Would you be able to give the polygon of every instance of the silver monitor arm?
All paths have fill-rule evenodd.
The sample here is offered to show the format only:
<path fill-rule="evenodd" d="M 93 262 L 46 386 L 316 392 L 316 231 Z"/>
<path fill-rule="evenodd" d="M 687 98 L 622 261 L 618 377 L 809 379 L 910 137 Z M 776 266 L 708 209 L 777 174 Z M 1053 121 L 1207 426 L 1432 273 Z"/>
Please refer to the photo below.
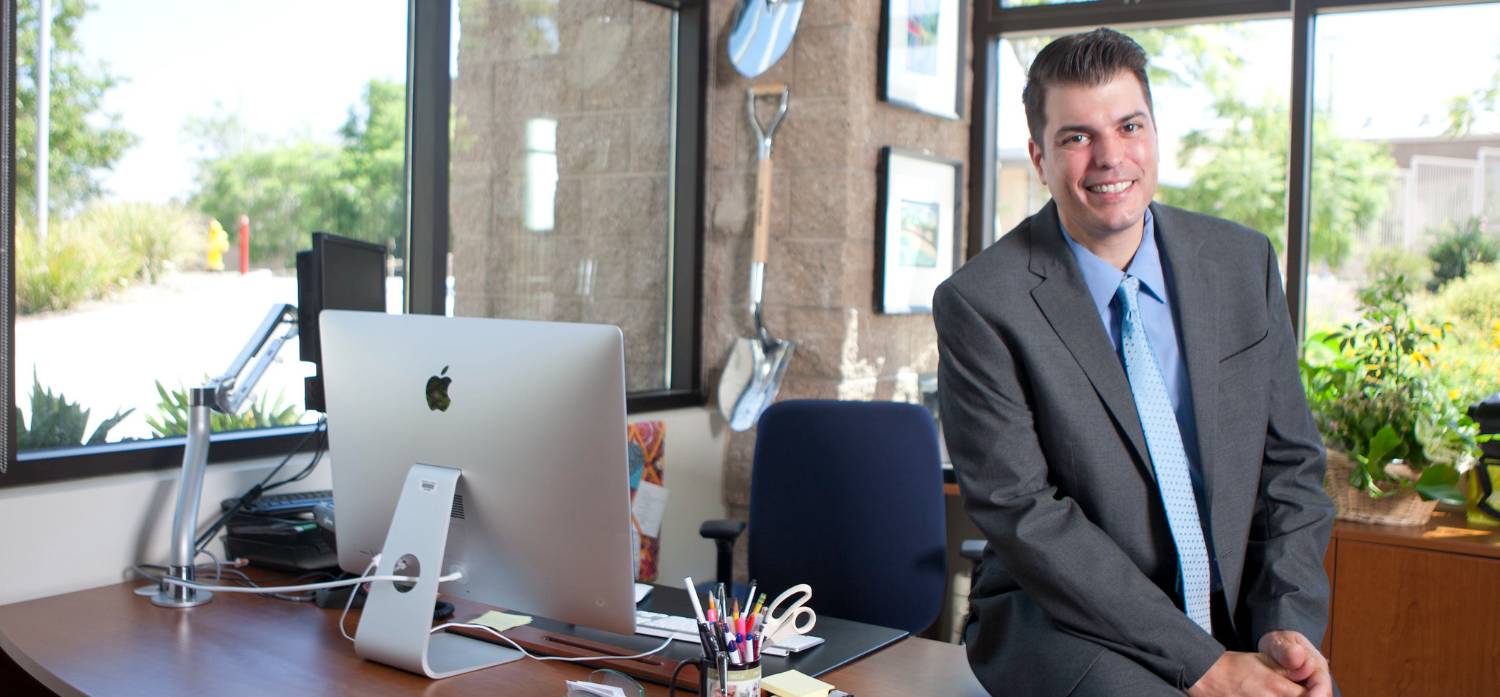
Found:
<path fill-rule="evenodd" d="M 298 335 L 297 312 L 292 304 L 279 304 L 272 307 L 258 328 L 224 374 L 210 380 L 204 386 L 191 389 L 189 396 L 189 426 L 172 529 L 172 543 L 166 576 L 189 582 L 195 581 L 195 538 L 202 488 L 211 436 L 211 415 L 213 411 L 229 414 L 236 413 L 286 342 Z M 151 602 L 162 607 L 186 608 L 203 604 L 212 600 L 212 593 L 162 581 L 157 587 Z M 254 365 L 242 381 L 240 377 L 253 359 Z M 275 335 L 284 323 L 287 327 L 281 335 Z"/>

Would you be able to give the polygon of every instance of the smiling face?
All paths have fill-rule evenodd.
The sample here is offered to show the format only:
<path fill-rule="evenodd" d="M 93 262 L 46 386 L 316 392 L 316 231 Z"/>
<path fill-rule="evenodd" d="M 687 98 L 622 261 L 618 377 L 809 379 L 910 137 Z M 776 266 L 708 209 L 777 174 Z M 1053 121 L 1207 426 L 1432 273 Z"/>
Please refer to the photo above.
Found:
<path fill-rule="evenodd" d="M 1157 183 L 1158 142 L 1150 107 L 1138 79 L 1125 69 L 1100 85 L 1057 84 L 1046 87 L 1044 143 L 1029 142 L 1028 147 L 1032 163 L 1057 204 L 1059 214 L 1068 233 L 1081 244 L 1106 243 L 1123 235 L 1139 238 L 1146 208 L 1154 195 Z"/>

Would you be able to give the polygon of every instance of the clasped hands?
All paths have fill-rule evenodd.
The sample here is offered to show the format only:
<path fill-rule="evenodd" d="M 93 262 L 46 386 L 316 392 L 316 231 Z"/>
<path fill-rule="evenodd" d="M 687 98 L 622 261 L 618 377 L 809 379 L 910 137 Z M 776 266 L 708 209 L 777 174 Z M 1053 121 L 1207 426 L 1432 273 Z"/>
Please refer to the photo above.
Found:
<path fill-rule="evenodd" d="M 1289 630 L 1278 630 L 1267 633 L 1260 639 L 1257 652 L 1225 652 L 1187 692 L 1192 697 L 1212 697 L 1244 695 L 1286 697 L 1333 697 L 1333 684 L 1327 660 L 1302 633 Z"/>

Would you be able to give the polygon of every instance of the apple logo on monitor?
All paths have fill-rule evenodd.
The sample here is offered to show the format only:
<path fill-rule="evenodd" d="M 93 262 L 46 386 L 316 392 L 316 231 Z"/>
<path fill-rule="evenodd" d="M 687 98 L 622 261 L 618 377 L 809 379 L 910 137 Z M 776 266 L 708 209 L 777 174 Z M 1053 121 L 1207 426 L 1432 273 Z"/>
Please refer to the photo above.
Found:
<path fill-rule="evenodd" d="M 430 410 L 437 411 L 446 411 L 451 401 L 448 393 L 448 389 L 452 381 L 452 377 L 445 377 L 449 366 L 444 366 L 440 373 L 429 378 L 426 384 L 426 400 Z"/>

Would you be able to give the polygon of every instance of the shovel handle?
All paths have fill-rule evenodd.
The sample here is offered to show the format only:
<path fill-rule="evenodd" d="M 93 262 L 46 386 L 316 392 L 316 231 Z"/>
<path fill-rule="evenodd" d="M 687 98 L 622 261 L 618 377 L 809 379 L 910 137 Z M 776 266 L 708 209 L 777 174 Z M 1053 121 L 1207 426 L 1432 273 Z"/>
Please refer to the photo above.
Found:
<path fill-rule="evenodd" d="M 785 84 L 779 83 L 753 85 L 748 89 L 752 97 L 769 96 L 779 95 L 787 89 Z"/>
<path fill-rule="evenodd" d="M 758 165 L 756 189 L 756 208 L 753 235 L 752 261 L 764 264 L 768 256 L 768 231 L 771 209 L 772 177 L 772 161 L 768 158 L 759 161 Z"/>

